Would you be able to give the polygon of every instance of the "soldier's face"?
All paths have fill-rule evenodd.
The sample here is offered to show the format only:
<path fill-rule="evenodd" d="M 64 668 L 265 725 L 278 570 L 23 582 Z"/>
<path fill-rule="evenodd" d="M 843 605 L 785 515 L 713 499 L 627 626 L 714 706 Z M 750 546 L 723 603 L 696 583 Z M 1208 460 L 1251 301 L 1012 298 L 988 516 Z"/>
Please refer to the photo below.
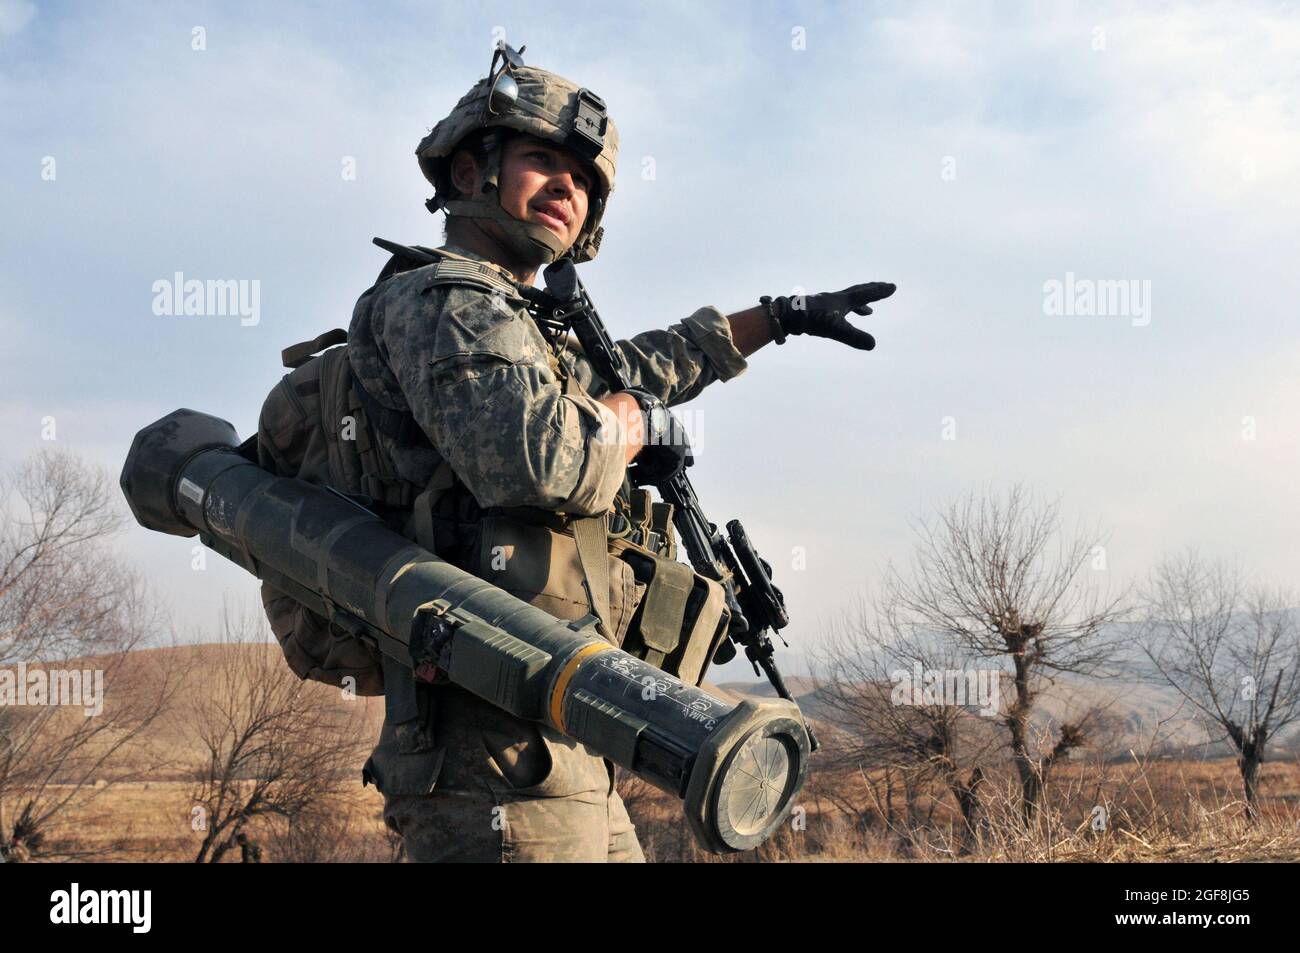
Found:
<path fill-rule="evenodd" d="M 522 135 L 513 138 L 506 144 L 502 157 L 500 176 L 500 203 L 507 212 L 519 219 L 538 223 L 548 228 L 563 240 L 567 249 L 575 242 L 587 217 L 590 191 L 596 187 L 594 173 L 590 166 L 566 150 L 538 138 Z"/>

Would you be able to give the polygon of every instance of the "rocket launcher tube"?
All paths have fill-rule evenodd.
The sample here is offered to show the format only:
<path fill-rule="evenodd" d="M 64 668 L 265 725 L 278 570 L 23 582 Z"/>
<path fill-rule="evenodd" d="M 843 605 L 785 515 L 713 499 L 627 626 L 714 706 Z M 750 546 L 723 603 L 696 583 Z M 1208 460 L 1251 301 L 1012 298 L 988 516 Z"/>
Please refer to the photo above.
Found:
<path fill-rule="evenodd" d="M 718 853 L 750 849 L 765 840 L 788 815 L 805 779 L 809 749 L 806 729 L 796 704 L 780 699 L 731 704 L 688 684 L 613 646 L 599 635 L 593 615 L 569 624 L 442 560 L 388 528 L 380 518 L 336 491 L 268 473 L 237 453 L 238 437 L 228 423 L 194 411 L 178 410 L 136 434 L 120 483 L 136 518 L 144 527 L 180 536 L 198 535 L 203 543 L 327 618 L 371 643 L 421 677 L 440 669 L 451 682 L 520 717 L 545 723 L 684 801 L 689 826 L 703 846 Z"/>

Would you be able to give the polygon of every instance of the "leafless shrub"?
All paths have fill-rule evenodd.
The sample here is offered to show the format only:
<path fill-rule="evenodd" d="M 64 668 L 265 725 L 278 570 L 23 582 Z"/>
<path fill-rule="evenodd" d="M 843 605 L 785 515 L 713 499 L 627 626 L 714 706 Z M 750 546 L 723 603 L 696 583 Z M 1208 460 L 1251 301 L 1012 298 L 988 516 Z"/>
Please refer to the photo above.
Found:
<path fill-rule="evenodd" d="M 1244 583 L 1240 569 L 1224 562 L 1206 560 L 1192 549 L 1166 559 L 1153 571 L 1143 594 L 1142 648 L 1160 678 L 1181 695 L 1199 714 L 1212 739 L 1228 739 L 1237 755 L 1249 818 L 1259 817 L 1259 773 L 1272 739 L 1300 716 L 1300 624 L 1297 620 L 1294 593 Z"/>
<path fill-rule="evenodd" d="M 53 821 L 72 805 L 85 806 L 134 771 L 132 759 L 151 724 L 168 710 L 175 676 L 162 661 L 141 663 L 130 654 L 158 637 L 163 621 L 140 578 L 107 545 L 123 520 L 122 508 L 108 476 L 71 454 L 46 450 L 0 481 L 0 665 L 12 691 L 20 674 L 80 694 L 102 690 L 102 711 L 46 703 L 18 705 L 11 698 L 0 709 L 0 850 L 9 860 L 40 856 L 67 858 L 86 854 L 73 843 L 55 842 L 48 836 Z M 133 677 L 152 665 L 149 679 Z"/>
<path fill-rule="evenodd" d="M 362 752 L 361 704 L 344 705 L 330 689 L 297 679 L 287 668 L 258 613 L 226 609 L 222 614 L 223 650 L 215 670 L 204 674 L 216 684 L 191 706 L 190 717 L 203 759 L 196 767 L 193 801 L 203 821 L 203 836 L 195 862 L 219 862 L 239 844 L 239 836 L 254 837 L 261 827 L 254 819 L 281 818 L 292 827 L 287 842 L 294 851 L 320 853 L 319 837 L 325 832 L 309 830 L 343 811 L 342 804 L 336 804 L 340 779 L 353 777 Z"/>
<path fill-rule="evenodd" d="M 866 784 L 875 812 L 889 827 L 896 823 L 894 804 L 895 778 L 903 794 L 904 824 L 911 829 L 934 821 L 934 798 L 929 795 L 935 783 L 949 793 L 960 816 L 960 852 L 970 852 L 979 832 L 979 791 L 985 776 L 984 764 L 997 746 L 988 718 L 980 718 L 973 694 L 968 705 L 951 704 L 948 698 L 897 698 L 897 689 L 913 680 L 913 672 L 973 672 L 970 658 L 950 641 L 913 628 L 900 621 L 895 603 L 863 603 L 838 623 L 812 657 L 819 714 L 836 729 L 828 734 L 818 762 L 832 771 L 883 769 L 883 798 L 871 779 Z M 839 793 L 827 790 L 826 797 L 841 801 L 841 807 L 861 818 L 865 805 L 847 805 Z M 926 816 L 921 818 L 920 795 L 930 802 Z"/>

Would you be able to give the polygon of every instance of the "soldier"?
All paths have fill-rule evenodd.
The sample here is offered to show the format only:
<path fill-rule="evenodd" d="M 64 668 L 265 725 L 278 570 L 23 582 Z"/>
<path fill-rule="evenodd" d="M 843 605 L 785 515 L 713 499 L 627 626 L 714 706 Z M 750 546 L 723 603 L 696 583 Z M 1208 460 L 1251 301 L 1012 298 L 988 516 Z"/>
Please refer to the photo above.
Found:
<path fill-rule="evenodd" d="M 668 558 L 675 554 L 668 509 L 628 481 L 630 462 L 644 484 L 684 466 L 685 451 L 674 441 L 644 443 L 644 425 L 656 406 L 682 404 L 711 383 L 737 377 L 754 350 L 792 334 L 822 335 L 865 350 L 875 342 L 845 319 L 894 292 L 891 284 L 873 283 L 802 299 L 762 298 L 759 305 L 728 316 L 705 306 L 670 327 L 618 342 L 635 392 L 608 394 L 571 341 L 549 336 L 530 315 L 521 289 L 534 283 L 539 268 L 567 254 L 580 263 L 596 256 L 603 232 L 601 222 L 614 185 L 617 133 L 601 99 L 560 76 L 525 66 L 515 51 L 501 44 L 488 72 L 417 147 L 418 162 L 436 191 L 428 206 L 447 213 L 446 240 L 433 266 L 396 255 L 355 307 L 346 350 L 365 427 L 356 440 L 368 493 L 383 516 L 444 558 L 563 619 L 595 613 L 607 637 L 621 644 L 646 587 L 617 553 L 632 545 Z M 386 723 L 363 776 L 384 794 L 386 823 L 401 835 L 412 861 L 640 861 L 644 859 L 607 761 L 547 726 L 518 719 L 449 684 L 429 684 L 383 659 Z M 290 625 L 286 598 L 265 589 L 268 613 L 283 643 Z"/>

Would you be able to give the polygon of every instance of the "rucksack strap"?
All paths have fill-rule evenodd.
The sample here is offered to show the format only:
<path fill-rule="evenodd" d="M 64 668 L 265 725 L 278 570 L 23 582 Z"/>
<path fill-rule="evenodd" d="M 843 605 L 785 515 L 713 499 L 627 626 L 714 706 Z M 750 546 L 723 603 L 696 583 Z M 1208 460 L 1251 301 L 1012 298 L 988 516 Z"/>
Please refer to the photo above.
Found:
<path fill-rule="evenodd" d="M 346 343 L 347 339 L 347 330 L 336 328 L 324 332 L 312 340 L 296 344 L 286 348 L 282 352 L 282 363 L 285 368 L 296 369 L 314 356 L 327 348 Z"/>
<path fill-rule="evenodd" d="M 236 452 L 241 456 L 255 464 L 259 462 L 258 450 L 259 436 L 255 430 L 239 447 Z"/>
<path fill-rule="evenodd" d="M 596 616 L 603 634 L 613 642 L 614 636 L 610 621 L 611 613 L 609 588 L 610 584 L 608 524 L 607 515 L 575 518 L 570 523 L 592 610 Z"/>
<path fill-rule="evenodd" d="M 382 404 L 369 393 L 361 382 L 353 375 L 352 380 L 352 387 L 367 419 L 374 428 L 403 448 L 422 446 L 431 446 L 431 442 L 410 411 L 390 408 Z"/>
<path fill-rule="evenodd" d="M 435 283 L 463 283 L 482 286 L 508 294 L 519 294 L 520 284 L 506 269 L 493 263 L 477 261 L 445 249 L 434 249 L 423 246 L 407 246 L 376 237 L 372 239 L 374 244 L 391 253 L 393 257 L 381 272 L 376 284 L 397 273 L 419 267 L 436 265 L 433 279 Z"/>
<path fill-rule="evenodd" d="M 444 557 L 459 540 L 449 538 L 447 520 L 439 519 L 440 499 L 456 485 L 456 478 L 449 464 L 444 461 L 439 464 L 426 488 L 414 499 L 413 510 L 414 536 L 417 542 L 426 549 Z"/>

